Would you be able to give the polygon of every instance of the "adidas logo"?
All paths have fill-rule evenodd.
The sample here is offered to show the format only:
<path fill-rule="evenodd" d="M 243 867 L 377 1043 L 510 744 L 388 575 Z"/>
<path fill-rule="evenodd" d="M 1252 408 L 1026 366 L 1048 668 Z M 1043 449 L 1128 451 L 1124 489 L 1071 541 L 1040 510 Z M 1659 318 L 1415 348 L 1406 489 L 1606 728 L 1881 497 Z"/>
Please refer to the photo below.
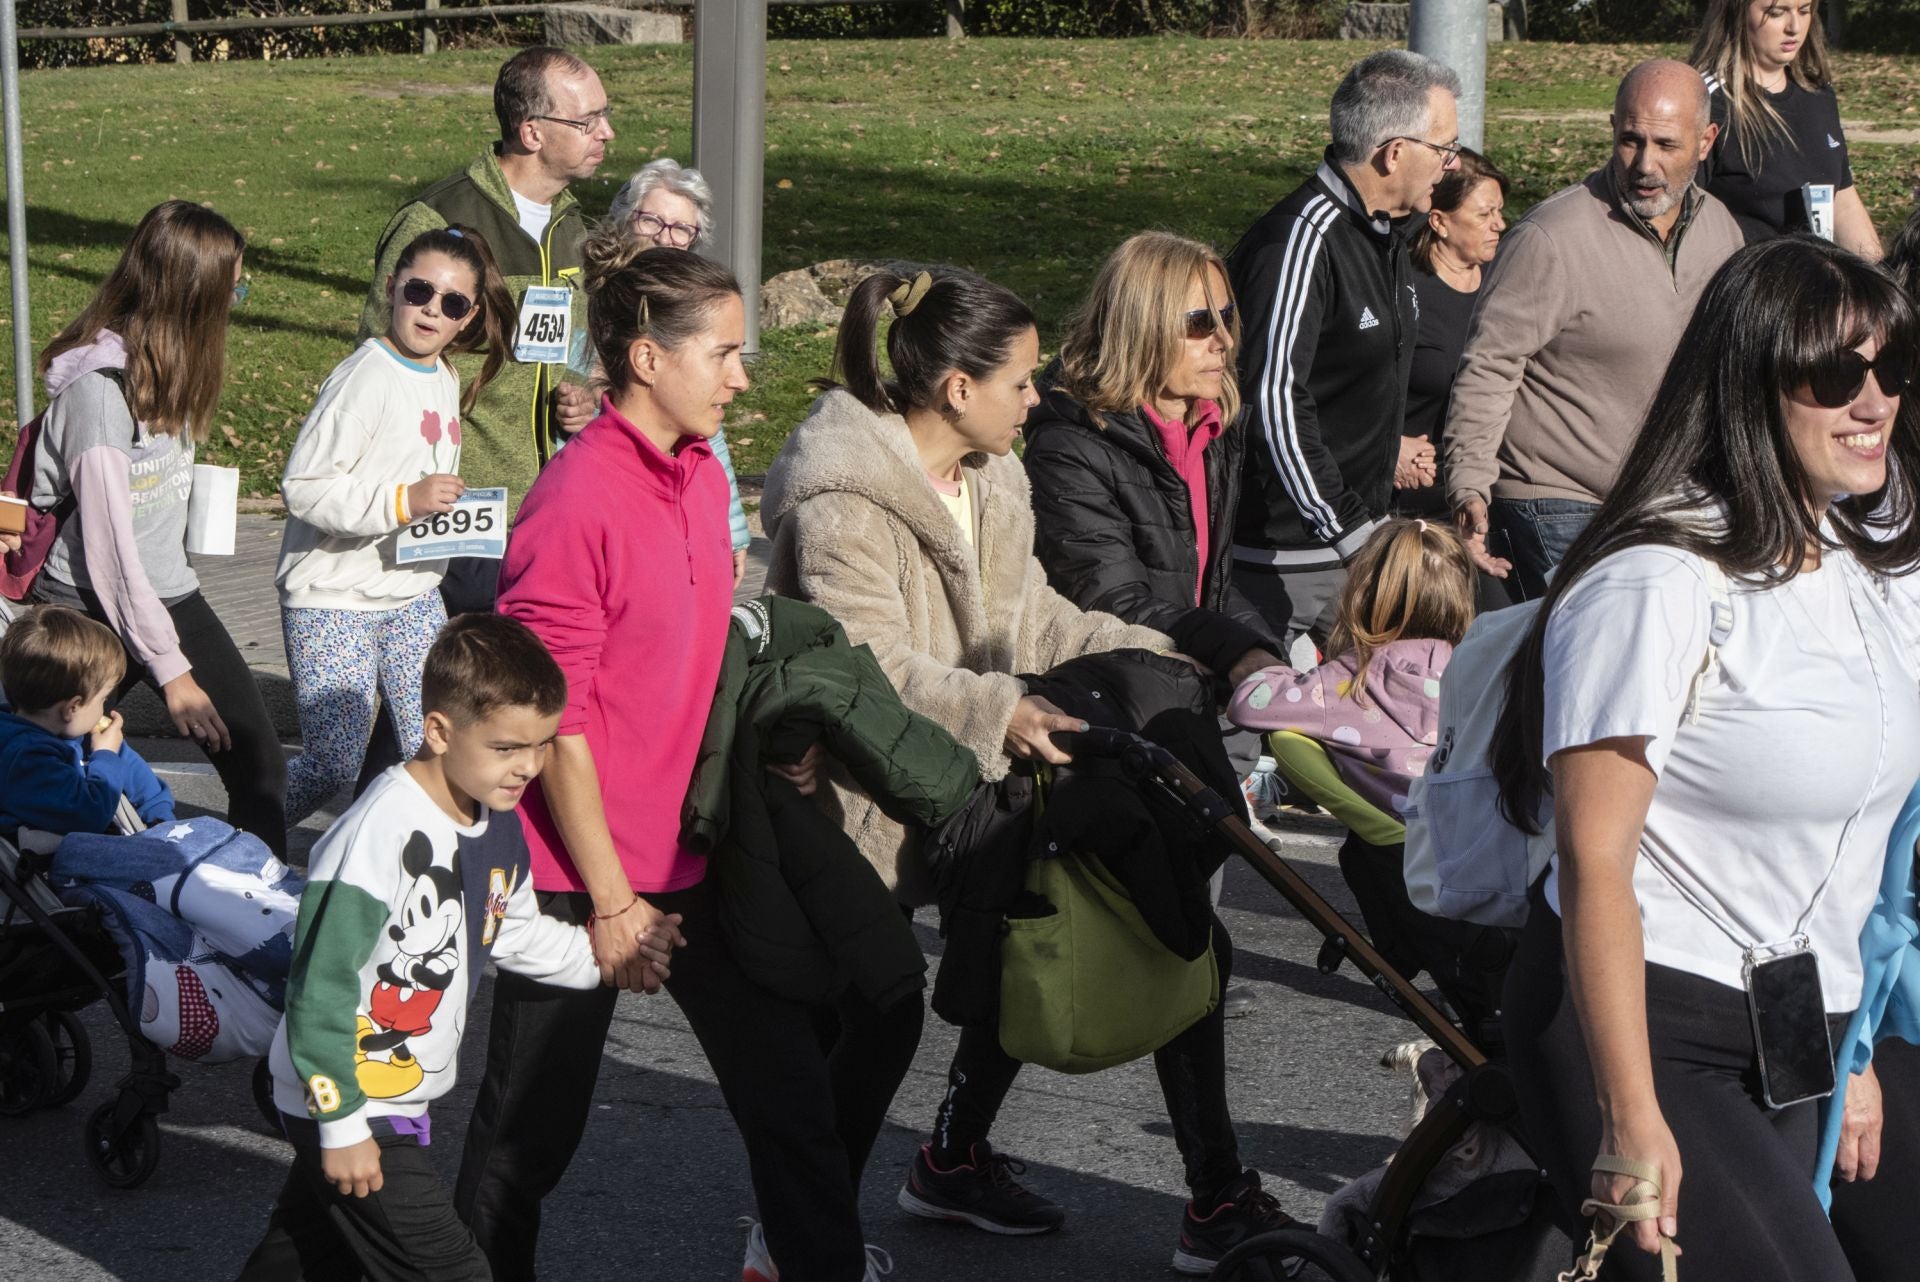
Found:
<path fill-rule="evenodd" d="M 1361 331 L 1379 326 L 1379 322 L 1369 308 L 1364 307 L 1358 327 Z"/>
<path fill-rule="evenodd" d="M 1839 149 L 1842 145 L 1840 141 L 1835 138 L 1829 133 L 1826 140 L 1830 149 Z"/>

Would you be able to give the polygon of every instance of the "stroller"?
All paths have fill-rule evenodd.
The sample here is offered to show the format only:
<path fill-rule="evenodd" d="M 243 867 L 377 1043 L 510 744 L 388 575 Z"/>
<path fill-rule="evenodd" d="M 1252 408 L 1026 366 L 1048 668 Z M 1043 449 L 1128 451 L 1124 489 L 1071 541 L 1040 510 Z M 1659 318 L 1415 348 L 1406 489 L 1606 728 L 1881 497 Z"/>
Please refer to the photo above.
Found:
<path fill-rule="evenodd" d="M 1111 758 L 1136 785 L 1163 789 L 1253 867 L 1325 938 L 1316 965 L 1327 975 L 1349 961 L 1405 1014 L 1460 1071 L 1458 1077 L 1435 1099 L 1380 1177 L 1359 1237 L 1353 1245 L 1302 1226 L 1249 1238 L 1221 1259 L 1212 1276 L 1219 1282 L 1263 1282 L 1288 1276 L 1362 1282 L 1432 1276 L 1465 1277 L 1504 1282 L 1508 1275 L 1465 1265 L 1457 1254 L 1437 1268 L 1412 1268 L 1413 1223 L 1425 1181 L 1476 1123 L 1489 1123 L 1512 1134 L 1518 1103 L 1507 1070 L 1407 979 L 1400 969 L 1249 828 L 1237 799 L 1226 801 L 1168 751 L 1137 735 L 1118 730 L 1098 729 L 1058 737 L 1072 753 Z M 1401 838 L 1389 830 L 1393 822 L 1367 806 L 1365 815 L 1347 803 L 1359 799 L 1339 784 L 1319 744 L 1294 736 L 1300 742 L 1275 744 L 1284 778 L 1322 803 L 1355 832 L 1341 866 Z M 1444 997 L 1481 1036 L 1498 1042 L 1498 1004 L 1487 996 L 1506 955 L 1499 933 L 1472 932 L 1458 940 L 1447 963 L 1426 963 Z M 1540 1268 L 1540 1257 L 1557 1249 L 1550 1199 L 1536 1170 L 1521 1173 L 1529 1208 L 1520 1226 L 1537 1242 L 1531 1260 L 1512 1261 L 1527 1277 Z M 1570 1241 L 1561 1261 L 1571 1260 Z"/>
<path fill-rule="evenodd" d="M 157 1167 L 160 1155 L 158 1117 L 181 1080 L 167 1069 L 167 1052 L 147 1037 L 141 1015 L 127 1004 L 128 955 L 108 927 L 106 900 L 67 902 L 49 880 L 52 856 L 27 850 L 0 836 L 0 1116 L 21 1116 L 39 1107 L 59 1107 L 80 1097 L 93 1071 L 91 1041 L 76 1012 L 102 999 L 127 1040 L 132 1064 L 113 1098 L 93 1110 L 83 1127 L 86 1162 L 108 1186 L 129 1189 L 144 1183 Z M 278 1127 L 265 1058 L 254 1064 L 252 1087 L 256 1107 Z"/>

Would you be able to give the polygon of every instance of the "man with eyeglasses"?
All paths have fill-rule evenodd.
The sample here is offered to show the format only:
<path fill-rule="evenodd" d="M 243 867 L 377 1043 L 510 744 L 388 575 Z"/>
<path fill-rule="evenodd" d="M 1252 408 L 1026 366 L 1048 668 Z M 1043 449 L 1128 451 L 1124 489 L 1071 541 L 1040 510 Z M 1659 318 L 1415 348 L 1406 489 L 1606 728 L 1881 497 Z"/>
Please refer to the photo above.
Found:
<path fill-rule="evenodd" d="M 1724 205 L 1693 181 L 1715 138 L 1705 83 L 1685 62 L 1655 59 L 1632 68 L 1619 87 L 1611 120 L 1614 150 L 1610 162 L 1534 207 L 1507 234 L 1485 280 L 1452 394 L 1444 434 L 1449 504 L 1481 567 L 1504 580 L 1513 601 L 1543 596 L 1549 575 L 1605 498 L 1709 279 L 1744 242 L 1738 223 Z"/>
<path fill-rule="evenodd" d="M 1252 226 L 1228 258 L 1234 292 L 1243 310 L 1244 343 L 1238 370 L 1247 428 L 1246 481 L 1233 547 L 1236 583 L 1291 644 L 1304 634 L 1323 647 L 1332 628 L 1346 566 L 1388 510 L 1400 451 L 1431 449 L 1400 437 L 1418 318 L 1403 220 L 1428 208 L 1435 183 L 1457 163 L 1457 75 L 1422 54 L 1388 49 L 1357 62 L 1335 90 L 1330 109 L 1331 143 L 1317 172 Z"/>
<path fill-rule="evenodd" d="M 606 92 L 593 68 L 564 49 L 537 47 L 521 51 L 501 66 L 493 90 L 501 139 L 462 170 L 429 187 L 395 213 L 378 240 L 370 294 L 361 317 L 361 337 L 386 331 L 389 301 L 383 288 L 402 249 L 421 232 L 457 223 L 484 235 L 519 310 L 511 358 L 482 394 L 463 424 L 461 474 L 468 487 L 506 487 L 510 512 L 515 511 L 556 445 L 556 397 L 572 336 L 585 322 L 584 295 L 577 286 L 587 222 L 568 185 L 594 176 L 614 135 Z M 492 609 L 499 561 L 458 557 L 451 562 L 441 588 L 449 614 Z M 464 380 L 472 377 L 482 362 L 478 354 L 455 360 Z"/>

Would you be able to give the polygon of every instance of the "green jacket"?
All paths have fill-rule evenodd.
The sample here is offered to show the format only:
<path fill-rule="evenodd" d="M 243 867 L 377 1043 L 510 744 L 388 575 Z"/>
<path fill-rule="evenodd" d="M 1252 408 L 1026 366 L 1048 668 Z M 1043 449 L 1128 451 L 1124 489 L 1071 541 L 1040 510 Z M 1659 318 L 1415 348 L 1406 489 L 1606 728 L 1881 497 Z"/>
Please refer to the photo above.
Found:
<path fill-rule="evenodd" d="M 429 187 L 394 213 L 377 243 L 371 287 L 360 321 L 360 340 L 387 332 L 391 308 L 386 284 L 403 249 L 420 233 L 458 223 L 476 229 L 486 238 L 518 308 L 529 285 L 573 285 L 572 326 L 576 330 L 585 323 L 584 292 L 577 287 L 587 226 L 580 205 L 568 190 L 553 201 L 551 220 L 537 243 L 520 226 L 514 200 L 496 156 L 489 149 L 463 170 Z M 510 356 L 483 392 L 465 423 L 461 451 L 461 478 L 472 487 L 507 486 L 510 513 L 515 511 L 553 450 L 552 395 L 565 369 L 564 364 L 521 364 Z M 469 353 L 453 359 L 463 382 L 477 376 L 485 354 Z"/>
<path fill-rule="evenodd" d="M 924 987 L 925 959 L 893 895 L 829 810 L 829 789 L 809 800 L 766 771 L 765 764 L 796 761 L 816 741 L 895 822 L 937 826 L 966 803 L 980 779 L 976 758 L 939 726 L 905 707 L 867 646 L 850 646 L 837 622 L 816 606 L 768 596 L 735 608 L 715 699 L 683 807 L 682 842 L 690 849 L 710 853 L 728 945 L 744 971 L 763 987 L 796 1001 L 824 1002 L 850 984 L 882 1010 Z"/>

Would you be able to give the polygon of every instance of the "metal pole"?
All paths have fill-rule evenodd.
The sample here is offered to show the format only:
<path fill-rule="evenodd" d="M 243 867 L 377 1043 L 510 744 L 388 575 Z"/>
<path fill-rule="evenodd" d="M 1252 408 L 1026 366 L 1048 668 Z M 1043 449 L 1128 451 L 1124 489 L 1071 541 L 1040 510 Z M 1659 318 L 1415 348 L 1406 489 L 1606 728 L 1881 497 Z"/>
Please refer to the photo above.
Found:
<path fill-rule="evenodd" d="M 16 421 L 24 425 L 34 417 L 33 362 L 28 281 L 26 209 L 19 83 L 16 0 L 0 0 L 0 105 L 4 111 L 4 140 L 11 297 L 11 324 L 14 350 Z"/>
<path fill-rule="evenodd" d="M 764 133 L 766 62 L 766 0 L 696 0 L 692 163 L 708 180 L 714 192 L 714 226 L 710 256 L 732 268 L 742 288 L 746 314 L 745 349 L 749 355 L 759 351 L 759 297 L 764 179 Z"/>
<path fill-rule="evenodd" d="M 1460 78 L 1463 92 L 1458 104 L 1460 142 L 1476 150 L 1483 150 L 1488 16 L 1488 0 L 1412 0 L 1408 48 L 1438 60 L 1453 69 Z"/>

